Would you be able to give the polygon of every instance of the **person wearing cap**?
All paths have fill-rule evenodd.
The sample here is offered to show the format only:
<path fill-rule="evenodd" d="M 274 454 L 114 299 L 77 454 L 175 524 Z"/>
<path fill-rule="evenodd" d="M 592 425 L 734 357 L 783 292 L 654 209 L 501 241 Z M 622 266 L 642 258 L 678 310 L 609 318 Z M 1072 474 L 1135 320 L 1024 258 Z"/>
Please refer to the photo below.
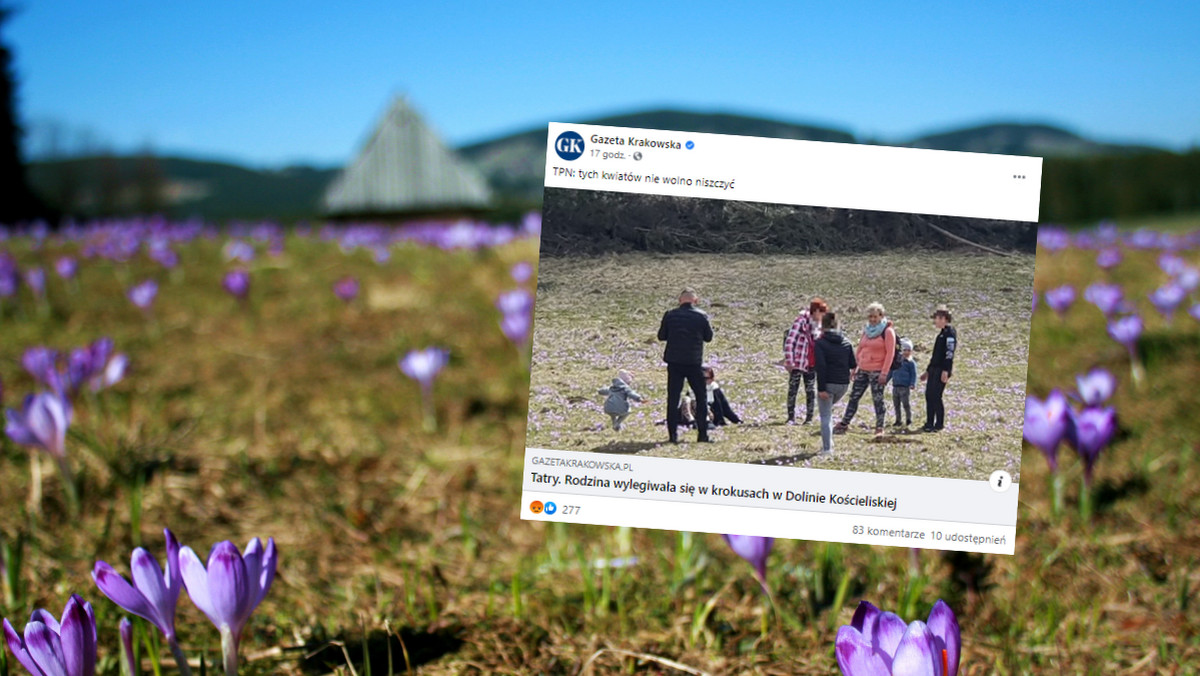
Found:
<path fill-rule="evenodd" d="M 893 401 L 895 412 L 894 427 L 909 427 L 912 423 L 912 418 L 910 400 L 911 389 L 916 386 L 918 377 L 915 363 L 912 357 L 913 345 L 909 339 L 900 339 L 900 345 L 903 359 L 899 367 L 891 372 Z M 902 407 L 905 414 L 902 418 Z"/>
<path fill-rule="evenodd" d="M 932 316 L 935 326 L 939 331 L 927 369 L 920 377 L 921 382 L 927 382 L 926 395 L 927 416 L 922 432 L 936 432 L 944 429 L 945 415 L 943 399 L 944 390 L 952 374 L 953 362 L 957 347 L 957 337 L 955 329 L 951 324 L 952 318 L 950 311 L 944 306 L 939 306 Z"/>
<path fill-rule="evenodd" d="M 667 426 L 670 443 L 678 443 L 677 426 L 680 421 L 679 405 L 684 382 L 690 386 L 695 398 L 697 412 L 708 412 L 707 391 L 703 367 L 704 361 L 704 344 L 712 341 L 713 331 L 707 314 L 695 306 L 698 296 L 694 289 L 684 288 L 678 299 L 678 307 L 664 313 L 657 336 L 659 341 L 665 341 L 663 360 L 667 365 Z M 709 442 L 707 424 L 697 424 L 698 442 Z"/>

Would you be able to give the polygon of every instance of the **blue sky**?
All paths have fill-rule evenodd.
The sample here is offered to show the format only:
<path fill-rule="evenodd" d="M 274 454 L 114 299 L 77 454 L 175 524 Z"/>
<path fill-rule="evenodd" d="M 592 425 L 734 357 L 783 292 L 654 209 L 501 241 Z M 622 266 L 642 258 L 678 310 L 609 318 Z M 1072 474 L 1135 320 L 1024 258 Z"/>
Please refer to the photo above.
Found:
<path fill-rule="evenodd" d="M 480 3 L 215 1 L 195 2 L 20 0 L 19 12 L 2 33 L 16 53 L 21 115 L 35 144 L 50 120 L 73 132 L 90 129 L 95 139 L 121 152 L 142 147 L 271 166 L 297 162 L 339 164 L 350 158 L 393 94 L 404 92 L 452 145 L 555 122 L 661 106 L 741 112 L 834 126 L 886 141 L 973 123 L 1000 120 L 1052 122 L 1101 140 L 1149 142 L 1180 150 L 1200 143 L 1200 3 L 1032 3 L 1021 9 L 1013 3 L 686 3 L 673 10 L 650 3 Z"/>

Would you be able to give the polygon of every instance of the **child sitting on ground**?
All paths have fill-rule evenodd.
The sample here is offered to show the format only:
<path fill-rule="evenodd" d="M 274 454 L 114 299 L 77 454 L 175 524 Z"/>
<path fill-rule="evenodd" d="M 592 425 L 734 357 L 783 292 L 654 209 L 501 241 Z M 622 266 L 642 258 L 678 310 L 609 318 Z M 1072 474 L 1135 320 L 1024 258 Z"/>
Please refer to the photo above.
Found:
<path fill-rule="evenodd" d="M 720 386 L 715 380 L 715 370 L 710 366 L 704 366 L 704 370 L 706 382 L 707 394 L 710 410 L 710 419 L 715 426 L 723 426 L 728 422 L 739 424 L 743 422 L 732 409 Z"/>
<path fill-rule="evenodd" d="M 900 343 L 903 359 L 899 368 L 891 372 L 893 400 L 895 411 L 894 427 L 909 427 L 912 423 L 910 397 L 911 389 L 917 385 L 917 374 L 915 362 L 912 357 L 913 351 L 913 343 L 907 339 L 901 339 Z M 905 414 L 902 418 L 901 411 L 902 407 Z"/>
<path fill-rule="evenodd" d="M 628 416 L 630 412 L 630 406 L 629 401 L 644 402 L 643 398 L 632 389 L 633 377 L 628 371 L 620 370 L 610 386 L 599 390 L 599 394 L 608 396 L 603 407 L 604 412 L 610 416 L 613 430 L 619 431 L 623 422 Z"/>

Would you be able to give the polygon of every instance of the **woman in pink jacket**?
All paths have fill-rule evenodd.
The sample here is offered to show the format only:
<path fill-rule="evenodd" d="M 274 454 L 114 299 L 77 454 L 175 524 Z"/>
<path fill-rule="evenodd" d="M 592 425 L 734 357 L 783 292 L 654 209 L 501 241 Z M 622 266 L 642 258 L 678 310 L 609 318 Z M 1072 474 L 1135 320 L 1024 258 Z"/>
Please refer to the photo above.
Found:
<path fill-rule="evenodd" d="M 871 391 L 876 415 L 875 437 L 882 437 L 884 428 L 885 408 L 884 392 L 894 355 L 897 337 L 891 322 L 886 318 L 883 306 L 879 303 L 872 303 L 867 308 L 868 323 L 863 332 L 856 351 L 857 369 L 854 373 L 851 393 L 842 419 L 834 428 L 834 434 L 844 434 L 857 411 L 858 403 L 869 386 Z"/>

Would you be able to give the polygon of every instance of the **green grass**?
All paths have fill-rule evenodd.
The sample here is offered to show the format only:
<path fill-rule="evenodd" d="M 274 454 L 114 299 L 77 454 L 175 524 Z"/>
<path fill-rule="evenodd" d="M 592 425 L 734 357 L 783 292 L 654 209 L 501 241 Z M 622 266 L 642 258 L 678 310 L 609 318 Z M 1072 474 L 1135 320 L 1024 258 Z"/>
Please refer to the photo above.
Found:
<path fill-rule="evenodd" d="M 965 254 L 915 252 L 867 256 L 629 255 L 582 259 L 553 258 L 542 261 L 539 280 L 529 436 L 530 447 L 626 453 L 666 457 L 984 480 L 996 469 L 1005 469 L 1019 479 L 1020 423 L 1023 413 L 1033 256 L 988 257 Z M 928 317 L 940 303 L 954 309 L 960 345 L 946 399 L 948 428 L 937 436 L 915 432 L 925 421 L 923 388 L 910 394 L 914 424 L 910 432 L 893 433 L 894 411 L 890 386 L 885 393 L 887 436 L 873 440 L 875 419 L 870 392 L 861 400 L 849 434 L 835 439 L 835 456 L 824 460 L 811 457 L 821 449 L 818 423 L 801 427 L 785 426 L 787 374 L 780 366 L 784 333 L 812 296 L 822 296 L 840 316 L 847 336 L 856 345 L 869 302 L 881 301 L 901 336 L 913 339 L 918 373 L 927 366 L 937 331 Z M 697 286 L 714 327 L 715 338 L 706 348 L 706 359 L 717 368 L 717 380 L 745 423 L 715 431 L 716 444 L 665 444 L 665 379 L 656 333 L 662 313 L 671 307 L 680 287 Z M 637 406 L 620 433 L 609 430 L 597 389 L 607 385 L 620 367 L 633 372 L 636 389 L 654 403 Z M 846 398 L 834 406 L 835 419 L 840 419 Z M 804 392 L 798 394 L 799 416 L 804 417 Z"/>
<path fill-rule="evenodd" d="M 109 334 L 133 361 L 127 380 L 78 406 L 69 451 L 82 484 L 83 518 L 67 519 L 56 479 L 47 474 L 45 515 L 35 525 L 25 515 L 30 453 L 7 442 L 0 451 L 0 535 L 28 534 L 18 598 L 0 608 L 19 627 L 34 606 L 59 612 L 69 593 L 79 592 L 96 606 L 104 674 L 116 674 L 118 610 L 93 587 L 89 573 L 97 557 L 126 572 L 130 550 L 140 541 L 161 559 L 163 525 L 200 552 L 218 540 L 274 536 L 280 547 L 280 573 L 244 636 L 245 674 L 346 673 L 345 654 L 358 673 L 403 673 L 442 674 L 577 674 L 592 656 L 594 673 L 673 673 L 632 653 L 662 656 L 712 673 L 829 674 L 836 670 L 832 647 L 837 625 L 848 622 L 860 597 L 918 620 L 939 597 L 948 599 L 963 623 L 964 674 L 1188 674 L 1200 663 L 1200 545 L 1194 530 L 1200 496 L 1194 413 L 1200 406 L 1194 379 L 1200 368 L 1196 323 L 1182 315 L 1171 328 L 1152 318 L 1143 344 L 1149 384 L 1140 393 L 1130 385 L 1123 351 L 1111 343 L 1095 310 L 1080 304 L 1062 321 L 1041 307 L 1033 319 L 1029 388 L 1040 396 L 1093 364 L 1109 366 L 1123 379 L 1115 399 L 1125 434 L 1102 458 L 1097 472 L 1102 495 L 1094 523 L 1083 523 L 1071 508 L 1059 522 L 1051 518 L 1041 453 L 1025 450 L 1016 556 L 977 556 L 891 548 L 780 541 L 768 565 L 776 612 L 767 607 L 748 566 L 729 552 L 718 536 L 519 521 L 527 378 L 515 351 L 499 331 L 493 297 L 511 286 L 507 266 L 535 254 L 533 241 L 475 255 L 399 246 L 389 264 L 377 267 L 364 252 L 345 257 L 335 245 L 289 238 L 285 256 L 254 263 L 252 301 L 242 309 L 220 290 L 219 242 L 183 246 L 183 275 L 176 279 L 138 258 L 127 272 L 102 262 L 86 261 L 76 295 L 51 278 L 49 312 L 39 311 L 27 295 L 0 315 L 0 373 L 9 407 L 33 387 L 16 362 L 25 347 L 42 342 L 64 349 Z M 396 357 L 427 344 L 449 347 L 452 361 L 435 384 L 439 430 L 423 433 L 417 387 L 397 371 Z M 1089 254 L 1068 252 L 1038 258 L 1037 289 L 1096 278 Z M 179 622 L 181 641 L 193 659 L 205 650 L 210 668 L 219 652 L 216 630 L 184 599 Z M 1115 274 L 1138 297 L 1162 281 L 1150 253 L 1131 253 Z M 152 318 L 135 311 L 122 294 L 126 282 L 149 276 L 163 284 Z M 762 349 L 772 362 L 793 307 L 765 307 Z M 362 278 L 365 299 L 347 308 L 334 298 L 329 285 L 345 273 Z M 657 358 L 652 332 L 669 294 L 644 297 L 646 360 Z M 63 250 L 54 244 L 32 253 L 25 242 L 7 242 L 20 261 L 47 264 Z M 666 262 L 633 286 L 671 289 L 683 281 Z M 573 279 L 578 314 L 611 301 L 587 291 L 594 279 Z M 1078 496 L 1079 462 L 1063 457 L 1069 508 Z M 608 381 L 607 366 L 575 384 L 585 392 Z M 638 556 L 630 568 L 597 568 L 595 561 Z M 963 316 L 964 344 L 978 350 L 982 339 Z M 761 372 L 782 398 L 782 376 L 763 363 Z M 746 409 L 740 377 L 726 383 L 734 402 Z M 773 299 L 793 288 L 769 275 Z M 691 279 L 713 300 L 722 290 Z M 131 509 L 142 476 L 140 519 Z M 829 292 L 805 285 L 794 298 Z"/>

